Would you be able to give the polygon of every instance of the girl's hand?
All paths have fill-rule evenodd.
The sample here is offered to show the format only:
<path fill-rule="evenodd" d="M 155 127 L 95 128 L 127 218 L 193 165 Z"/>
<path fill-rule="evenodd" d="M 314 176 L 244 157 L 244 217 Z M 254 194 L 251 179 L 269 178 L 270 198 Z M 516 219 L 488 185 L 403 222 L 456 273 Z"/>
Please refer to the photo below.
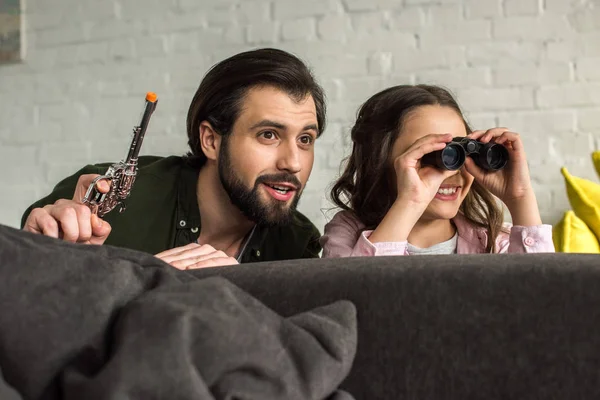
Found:
<path fill-rule="evenodd" d="M 475 179 L 484 187 L 507 204 L 526 197 L 533 191 L 530 179 L 524 147 L 520 137 L 518 133 L 512 132 L 505 128 L 494 128 L 486 131 L 481 130 L 475 131 L 468 136 L 470 139 L 477 140 L 483 143 L 493 142 L 504 146 L 508 150 L 509 158 L 507 164 L 502 170 L 496 171 L 488 171 L 483 169 L 476 165 L 472 158 L 467 157 L 465 164 L 467 171 L 473 175 Z"/>
<path fill-rule="evenodd" d="M 512 132 L 505 128 L 500 127 L 487 130 L 478 130 L 467 136 L 470 138 L 485 143 L 493 142 L 504 146 L 508 151 L 509 159 L 505 167 L 498 171 L 488 171 L 477 166 L 472 158 L 468 157 L 465 162 L 465 169 L 474 176 L 475 180 L 506 204 L 513 217 L 514 225 L 535 225 L 542 224 L 534 192 L 532 186 L 523 143 L 518 133 Z"/>
<path fill-rule="evenodd" d="M 424 155 L 434 151 L 443 149 L 452 139 L 452 134 L 430 134 L 417 140 L 402 154 L 394 160 L 394 166 L 397 178 L 397 195 L 396 200 L 379 225 L 371 234 L 369 239 L 372 243 L 383 242 L 402 242 L 407 240 L 410 233 L 417 222 L 436 194 L 442 182 L 449 177 L 457 173 L 456 171 L 445 171 L 432 166 L 421 166 L 421 159 Z"/>
<path fill-rule="evenodd" d="M 452 134 L 431 134 L 421 138 L 416 141 L 401 155 L 396 158 L 394 162 L 394 166 L 397 178 L 397 201 L 406 204 L 416 205 L 424 211 L 435 196 L 442 182 L 449 177 L 457 173 L 453 171 L 442 170 L 432 166 L 421 166 L 421 158 L 426 154 L 434 151 L 443 149 L 452 139 Z"/>

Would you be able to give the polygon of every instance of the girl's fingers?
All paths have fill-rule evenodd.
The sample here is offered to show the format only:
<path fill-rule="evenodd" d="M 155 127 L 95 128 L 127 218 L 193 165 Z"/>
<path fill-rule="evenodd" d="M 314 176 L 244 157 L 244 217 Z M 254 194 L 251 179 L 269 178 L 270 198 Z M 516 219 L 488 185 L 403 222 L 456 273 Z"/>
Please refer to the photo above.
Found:
<path fill-rule="evenodd" d="M 518 151 L 522 151 L 523 147 L 521 139 L 519 134 L 514 132 L 506 131 L 494 141 L 495 143 L 504 145 L 508 147 L 507 145 L 511 146 L 513 150 Z"/>
<path fill-rule="evenodd" d="M 487 143 L 493 139 L 500 136 L 505 132 L 508 131 L 508 128 L 502 127 L 495 127 L 497 128 L 492 128 L 487 130 L 482 134 L 478 135 L 477 138 L 471 137 L 471 139 L 475 139 L 478 140 L 483 143 Z"/>
<path fill-rule="evenodd" d="M 469 172 L 476 179 L 474 180 L 480 181 L 484 178 L 485 174 L 485 170 L 478 166 L 471 157 L 467 157 L 464 165 L 468 173 Z"/>

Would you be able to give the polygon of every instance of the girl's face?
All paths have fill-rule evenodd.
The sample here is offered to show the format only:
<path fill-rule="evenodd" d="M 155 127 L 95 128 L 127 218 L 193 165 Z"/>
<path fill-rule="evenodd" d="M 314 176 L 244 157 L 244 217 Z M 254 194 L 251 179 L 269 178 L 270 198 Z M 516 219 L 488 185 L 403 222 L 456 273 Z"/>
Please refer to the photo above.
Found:
<path fill-rule="evenodd" d="M 463 137 L 467 135 L 465 125 L 461 116 L 453 108 L 442 106 L 428 106 L 419 107 L 408 114 L 404 121 L 403 128 L 393 146 L 390 162 L 402 154 L 418 139 L 429 134 L 439 134 L 450 133 L 455 137 Z M 426 220 L 445 219 L 450 219 L 455 217 L 475 178 L 463 168 L 454 172 L 456 173 L 443 181 L 436 195 L 429 205 L 421 218 Z"/>

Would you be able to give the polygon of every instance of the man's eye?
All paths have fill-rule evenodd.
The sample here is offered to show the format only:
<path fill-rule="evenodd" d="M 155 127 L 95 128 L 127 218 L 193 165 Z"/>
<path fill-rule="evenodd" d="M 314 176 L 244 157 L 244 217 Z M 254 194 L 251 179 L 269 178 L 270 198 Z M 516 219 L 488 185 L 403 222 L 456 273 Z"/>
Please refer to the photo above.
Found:
<path fill-rule="evenodd" d="M 300 138 L 301 143 L 307 145 L 312 144 L 314 141 L 313 137 L 309 135 L 305 135 Z"/>
<path fill-rule="evenodd" d="M 271 131 L 265 131 L 261 133 L 261 136 L 268 140 L 275 139 L 276 137 L 275 133 Z"/>

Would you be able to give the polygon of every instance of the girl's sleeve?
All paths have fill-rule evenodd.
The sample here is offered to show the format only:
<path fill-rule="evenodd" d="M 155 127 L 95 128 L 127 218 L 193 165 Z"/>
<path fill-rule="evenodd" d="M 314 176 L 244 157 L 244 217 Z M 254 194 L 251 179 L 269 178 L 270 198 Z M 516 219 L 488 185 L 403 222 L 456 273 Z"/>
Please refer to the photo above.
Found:
<path fill-rule="evenodd" d="M 407 255 L 407 242 L 393 242 L 371 243 L 368 238 L 372 232 L 371 230 L 363 230 L 364 226 L 355 215 L 348 211 L 339 211 L 330 222 L 325 225 L 324 234 L 321 238 L 320 242 L 323 248 L 323 258 L 348 257 L 379 256 Z"/>
<path fill-rule="evenodd" d="M 526 227 L 516 225 L 512 226 L 508 225 L 509 233 L 503 235 L 498 241 L 498 252 L 503 253 L 553 253 L 555 250 L 552 238 L 552 226 L 547 224 Z"/>

